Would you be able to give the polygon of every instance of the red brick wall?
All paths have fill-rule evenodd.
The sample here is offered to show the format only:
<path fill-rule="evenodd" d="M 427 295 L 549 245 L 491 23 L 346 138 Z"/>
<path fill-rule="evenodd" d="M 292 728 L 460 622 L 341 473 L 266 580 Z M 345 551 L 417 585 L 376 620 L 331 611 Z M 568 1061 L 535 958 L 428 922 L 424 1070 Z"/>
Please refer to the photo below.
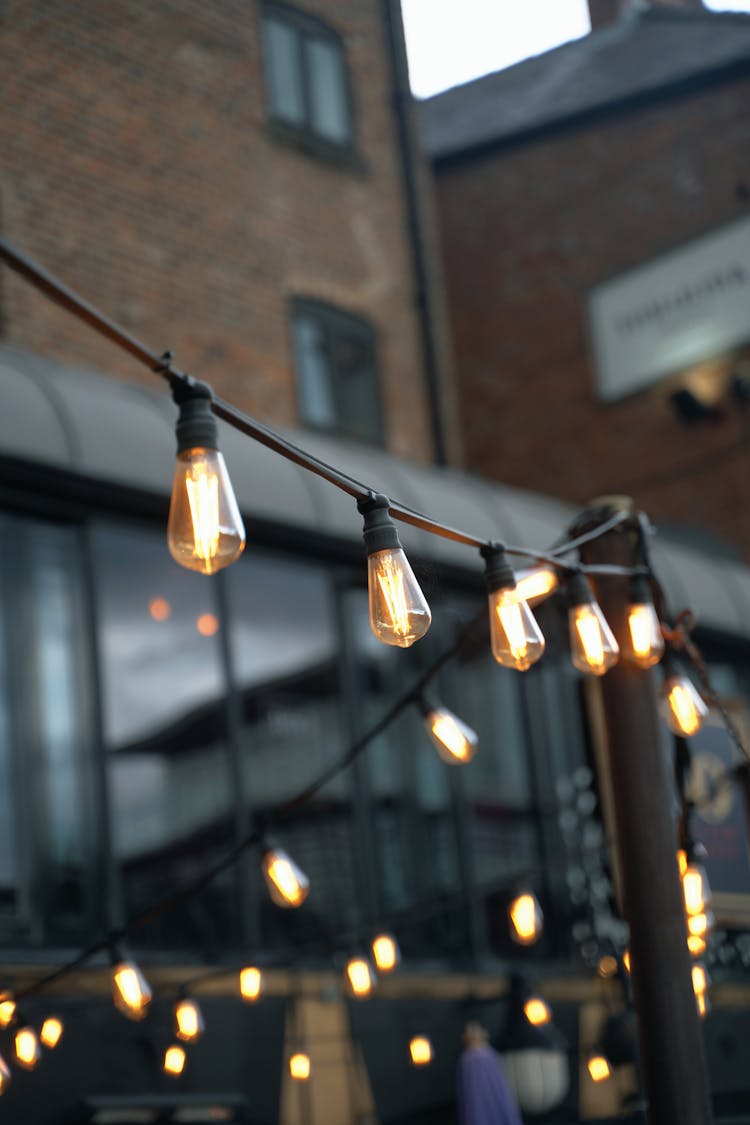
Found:
<path fill-rule="evenodd" d="M 343 34 L 350 68 L 361 170 L 356 172 L 307 156 L 268 136 L 257 4 L 252 0 L 161 0 L 153 5 L 121 0 L 5 0 L 0 28 L 2 111 L 0 115 L 0 218 L 4 234 L 156 349 L 173 348 L 178 364 L 214 383 L 217 392 L 263 418 L 284 424 L 298 421 L 286 304 L 293 294 L 316 296 L 371 319 L 378 332 L 390 450 L 423 461 L 432 456 L 422 356 L 414 305 L 414 289 L 382 14 L 377 0 L 306 0 L 304 5 Z M 0 283 L 5 340 L 64 361 L 99 368 L 136 380 L 153 378 L 2 269 Z"/>
<path fill-rule="evenodd" d="M 437 189 L 467 464 L 475 470 L 504 481 L 581 502 L 604 492 L 634 491 L 638 501 L 658 519 L 708 527 L 750 552 L 750 450 L 686 477 L 680 468 L 704 458 L 723 457 L 741 430 L 736 412 L 714 426 L 688 428 L 678 422 L 663 392 L 648 391 L 611 406 L 598 402 L 586 332 L 586 296 L 597 283 L 723 222 L 747 213 L 750 201 L 750 79 L 676 99 L 437 171 Z M 667 483 L 636 484 L 652 474 L 667 474 Z"/>

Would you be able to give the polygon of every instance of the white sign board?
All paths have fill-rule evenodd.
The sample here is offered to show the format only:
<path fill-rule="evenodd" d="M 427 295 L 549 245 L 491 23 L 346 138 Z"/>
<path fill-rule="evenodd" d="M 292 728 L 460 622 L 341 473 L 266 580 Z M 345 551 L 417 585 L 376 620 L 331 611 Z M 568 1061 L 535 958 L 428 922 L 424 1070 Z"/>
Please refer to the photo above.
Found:
<path fill-rule="evenodd" d="M 643 388 L 664 377 L 750 341 L 750 218 L 744 217 L 597 286 L 589 295 L 589 319 L 600 397 L 606 400 L 618 399 Z"/>

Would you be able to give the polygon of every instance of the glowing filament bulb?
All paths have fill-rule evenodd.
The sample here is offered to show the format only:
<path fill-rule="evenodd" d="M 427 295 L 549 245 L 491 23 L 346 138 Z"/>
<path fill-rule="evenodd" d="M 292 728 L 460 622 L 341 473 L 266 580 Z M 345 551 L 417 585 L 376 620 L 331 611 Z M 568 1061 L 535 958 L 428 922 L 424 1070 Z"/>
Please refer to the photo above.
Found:
<path fill-rule="evenodd" d="M 627 973 L 630 974 L 631 970 L 631 958 L 630 951 L 626 949 L 623 953 L 622 957 L 623 965 Z"/>
<path fill-rule="evenodd" d="M 385 973 L 390 972 L 396 967 L 400 960 L 400 952 L 397 941 L 389 934 L 380 934 L 373 939 L 371 948 L 376 967 L 381 972 Z"/>
<path fill-rule="evenodd" d="M 375 982 L 373 972 L 368 962 L 363 958 L 351 958 L 347 964 L 346 971 L 350 990 L 353 996 L 363 998 L 371 994 Z"/>
<path fill-rule="evenodd" d="M 552 567 L 540 566 L 529 569 L 516 571 L 516 584 L 514 593 L 517 600 L 523 600 L 532 606 L 542 601 L 554 591 L 559 585 L 559 579 L 556 571 Z"/>
<path fill-rule="evenodd" d="M 18 1030 L 15 1035 L 15 1056 L 17 1064 L 27 1070 L 33 1070 L 41 1059 L 41 1050 L 36 1033 L 31 1027 L 26 1026 Z"/>
<path fill-rule="evenodd" d="M 701 1019 L 704 1019 L 710 1010 L 710 1001 L 707 993 L 703 993 L 696 996 L 696 1004 L 699 1015 Z"/>
<path fill-rule="evenodd" d="M 692 982 L 694 993 L 697 997 L 704 995 L 708 992 L 709 980 L 705 967 L 701 963 L 697 963 L 692 966 Z"/>
<path fill-rule="evenodd" d="M 706 951 L 707 947 L 707 942 L 705 937 L 695 934 L 688 934 L 687 943 L 690 954 L 695 957 L 703 955 Z"/>
<path fill-rule="evenodd" d="M 411 1062 L 413 1066 L 418 1067 L 428 1066 L 431 1062 L 433 1057 L 433 1049 L 431 1041 L 428 1037 L 421 1035 L 417 1035 L 410 1039 L 409 1047 Z"/>
<path fill-rule="evenodd" d="M 524 892 L 513 900 L 509 907 L 509 918 L 511 925 L 511 936 L 516 943 L 523 945 L 532 945 L 541 937 L 543 922 L 543 917 L 541 908 L 535 895 L 529 892 Z"/>
<path fill-rule="evenodd" d="M 624 655 L 631 662 L 645 669 L 659 662 L 664 652 L 664 641 L 658 617 L 654 607 L 648 582 L 645 575 L 638 575 L 631 578 L 630 591 L 630 602 L 627 615 L 628 633 Z"/>
<path fill-rule="evenodd" d="M 431 623 L 430 610 L 402 549 L 398 548 L 379 551 L 368 557 L 368 580 L 370 623 L 373 633 L 382 642 L 400 647 L 409 647 L 426 633 Z"/>
<path fill-rule="evenodd" d="M 61 1039 L 63 1032 L 63 1025 L 60 1019 L 56 1017 L 49 1017 L 44 1020 L 41 1028 L 39 1037 L 42 1044 L 49 1049 L 54 1049 Z"/>
<path fill-rule="evenodd" d="M 177 1002 L 174 1009 L 175 1033 L 180 1040 L 187 1042 L 192 1042 L 198 1040 L 205 1029 L 205 1023 L 199 1005 L 193 1000 L 186 997 Z"/>
<path fill-rule="evenodd" d="M 524 1013 L 527 1020 L 532 1026 L 541 1026 L 550 1022 L 551 1018 L 551 1011 L 548 1004 L 544 1000 L 539 997 L 530 997 L 524 1004 Z"/>
<path fill-rule="evenodd" d="M 688 862 L 687 853 L 685 849 L 680 848 L 676 853 L 680 878 L 682 879 L 688 867 Z"/>
<path fill-rule="evenodd" d="M 282 849 L 270 849 L 263 855 L 262 869 L 270 896 L 276 905 L 286 908 L 296 908 L 302 905 L 309 893 L 309 879 Z"/>
<path fill-rule="evenodd" d="M 168 1047 L 165 1053 L 163 1063 L 163 1069 L 165 1073 L 175 1077 L 179 1076 L 183 1073 L 186 1062 L 186 1052 L 181 1046 L 175 1045 Z"/>
<path fill-rule="evenodd" d="M 713 928 L 715 923 L 715 919 L 713 913 L 704 911 L 687 917 L 687 926 L 689 935 L 704 938 L 708 935 Z"/>
<path fill-rule="evenodd" d="M 2 1056 L 0 1056 L 0 1095 L 5 1092 L 12 1078 L 11 1070 Z"/>
<path fill-rule="evenodd" d="M 687 867 L 682 877 L 683 892 L 686 912 L 689 916 L 704 915 L 707 903 L 711 900 L 711 893 L 706 873 L 703 867 L 691 862 Z"/>
<path fill-rule="evenodd" d="M 526 602 L 518 597 L 514 589 L 505 588 L 494 591 L 489 595 L 491 648 L 494 659 L 500 664 L 521 671 L 528 670 L 542 655 L 545 649 L 544 638 Z"/>
<path fill-rule="evenodd" d="M 7 992 L 0 994 L 0 1028 L 5 1028 L 9 1027 L 15 1017 L 16 1011 L 16 1003 L 11 994 Z"/>
<path fill-rule="evenodd" d="M 431 622 L 431 612 L 401 546 L 395 525 L 389 514 L 389 500 L 381 494 L 371 493 L 358 502 L 358 508 L 364 519 L 363 535 L 368 558 L 368 590 L 370 625 L 375 636 L 384 643 L 407 648 L 427 633 Z"/>
<path fill-rule="evenodd" d="M 675 675 L 668 678 L 664 686 L 667 703 L 667 723 L 673 733 L 686 737 L 694 735 L 702 726 L 708 714 L 708 709 L 690 680 L 683 676 Z"/>
<path fill-rule="evenodd" d="M 587 1065 L 589 1074 L 592 1080 L 596 1083 L 602 1082 L 610 1078 L 612 1072 L 610 1064 L 606 1057 L 600 1054 L 594 1054 L 589 1057 Z"/>
<path fill-rule="evenodd" d="M 305 1053 L 299 1052 L 292 1055 L 289 1060 L 289 1070 L 291 1078 L 298 1081 L 306 1081 L 310 1078 L 311 1070 L 311 1064 L 310 1057 Z"/>
<path fill-rule="evenodd" d="M 249 1002 L 254 1002 L 258 1000 L 262 992 L 262 975 L 261 970 L 256 967 L 244 967 L 240 973 L 240 992 L 243 999 Z"/>
<path fill-rule="evenodd" d="M 478 744 L 478 735 L 449 710 L 443 707 L 431 708 L 425 706 L 423 710 L 427 732 L 443 760 L 451 764 L 462 764 L 470 761 L 475 754 Z"/>
<path fill-rule="evenodd" d="M 202 383 L 176 384 L 172 394 L 181 409 L 176 429 L 178 449 L 167 530 L 168 548 L 177 562 L 186 567 L 207 574 L 212 574 L 233 562 L 242 553 L 245 543 L 245 531 L 223 458 L 218 449 L 216 422 L 211 409 L 211 390 Z"/>
<path fill-rule="evenodd" d="M 122 961 L 114 967 L 112 977 L 112 989 L 115 1006 L 129 1019 L 137 1021 L 144 1018 L 152 998 L 152 991 L 145 978 L 136 964 L 131 961 Z"/>

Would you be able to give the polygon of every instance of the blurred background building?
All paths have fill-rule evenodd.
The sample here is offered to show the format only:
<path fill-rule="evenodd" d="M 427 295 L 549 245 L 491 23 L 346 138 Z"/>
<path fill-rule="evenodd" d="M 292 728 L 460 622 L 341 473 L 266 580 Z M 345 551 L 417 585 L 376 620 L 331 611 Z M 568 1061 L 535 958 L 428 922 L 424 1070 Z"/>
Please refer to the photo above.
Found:
<path fill-rule="evenodd" d="M 416 140 L 397 3 L 215 3 L 174 0 L 156 5 L 6 2 L 1 15 L 0 218 L 3 233 L 149 344 L 175 350 L 177 361 L 237 405 L 297 436 L 308 449 L 405 502 L 479 534 L 542 547 L 560 537 L 578 505 L 600 490 L 727 444 L 742 412 L 727 363 L 725 414 L 687 440 L 661 389 L 603 406 L 583 333 L 585 308 L 610 278 L 742 215 L 742 56 L 747 20 L 634 12 L 586 40 L 423 106 L 427 150 L 436 176 L 439 232 L 427 159 Z M 178 568 L 166 553 L 164 528 L 173 468 L 175 411 L 166 393 L 127 359 L 5 270 L 0 275 L 0 941 L 9 982 L 29 981 L 204 868 L 364 730 L 482 604 L 481 563 L 463 548 L 407 530 L 403 537 L 434 611 L 430 637 L 406 654 L 381 647 L 369 633 L 360 520 L 352 502 L 236 434 L 222 431 L 222 444 L 248 527 L 248 550 L 236 566 L 210 580 Z M 596 978 L 600 955 L 621 944 L 598 801 L 597 746 L 580 679 L 568 661 L 564 606 L 553 600 L 539 610 L 549 653 L 524 677 L 496 667 L 479 641 L 444 671 L 440 694 L 480 734 L 481 752 L 464 772 L 439 761 L 415 712 L 404 714 L 359 762 L 286 822 L 283 842 L 312 879 L 310 902 L 291 917 L 268 904 L 252 858 L 141 931 L 135 950 L 157 991 L 153 1013 L 136 1027 L 112 1011 L 103 962 L 28 1003 L 31 1021 L 53 1008 L 66 1018 L 65 1040 L 34 1074 L 17 1073 L 1 1107 L 8 1121 L 40 1124 L 90 1121 L 407 1122 L 455 1120 L 454 1073 L 464 1022 L 480 1017 L 499 1043 L 512 1015 L 507 983 L 519 971 L 537 981 L 565 1037 L 565 1081 L 532 1090 L 547 1120 L 570 1122 L 614 1112 L 634 1083 L 627 1066 L 600 1089 L 578 1061 L 597 1044 L 617 987 Z M 750 1108 L 746 912 L 750 882 L 743 794 L 736 790 L 698 826 L 711 844 L 718 922 L 715 1009 L 706 1028 L 717 1106 L 727 1114 Z M 740 717 L 750 695 L 746 622 L 750 619 L 750 575 L 739 562 L 665 535 L 655 555 L 676 606 L 697 608 L 714 675 Z M 198 987 L 209 1027 L 178 1085 L 160 1074 L 176 987 L 218 964 L 227 968 Z M 347 1004 L 341 990 L 342 957 L 386 924 L 399 936 L 403 967 L 370 1001 Z M 545 935 L 532 949 L 514 947 L 504 915 L 519 885 L 533 885 L 545 909 Z M 744 546 L 721 513 L 742 457 L 727 462 L 690 521 Z M 269 967 L 267 994 L 258 1005 L 242 1005 L 233 970 L 250 958 Z M 696 741 L 710 769 L 729 762 L 730 747 L 717 724 Z M 422 1071 L 408 1065 L 408 1038 L 419 1031 L 433 1039 L 434 1063 Z M 313 1081 L 293 1086 L 285 1061 L 299 1043 L 312 1055 Z M 678 502 L 635 490 L 645 507 L 676 524 L 688 521 Z M 688 489 L 697 506 L 705 483 L 697 474 Z M 463 474 L 464 461 L 497 483 Z"/>

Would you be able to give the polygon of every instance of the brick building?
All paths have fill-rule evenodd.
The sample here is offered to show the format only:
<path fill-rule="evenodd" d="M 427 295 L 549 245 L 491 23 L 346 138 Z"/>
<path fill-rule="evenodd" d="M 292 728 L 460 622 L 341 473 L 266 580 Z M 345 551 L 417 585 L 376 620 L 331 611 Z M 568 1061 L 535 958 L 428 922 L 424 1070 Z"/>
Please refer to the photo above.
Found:
<path fill-rule="evenodd" d="M 592 2 L 592 35 L 431 99 L 421 106 L 425 146 L 433 161 L 461 402 L 460 411 L 467 463 L 473 470 L 504 481 L 553 492 L 577 504 L 602 493 L 630 493 L 662 525 L 692 537 L 714 533 L 729 550 L 750 551 L 746 483 L 748 472 L 744 392 L 732 393 L 733 376 L 746 372 L 748 264 L 746 247 L 750 177 L 750 17 L 708 12 L 699 3 L 641 4 Z M 642 354 L 634 356 L 635 341 L 610 340 L 607 355 L 597 348 L 597 313 L 614 319 L 639 301 L 650 305 L 653 332 L 640 323 Z M 603 386 L 606 365 L 615 363 L 622 385 Z M 736 295 L 736 321 L 717 331 Z M 731 291 L 721 289 L 725 269 Z"/>

